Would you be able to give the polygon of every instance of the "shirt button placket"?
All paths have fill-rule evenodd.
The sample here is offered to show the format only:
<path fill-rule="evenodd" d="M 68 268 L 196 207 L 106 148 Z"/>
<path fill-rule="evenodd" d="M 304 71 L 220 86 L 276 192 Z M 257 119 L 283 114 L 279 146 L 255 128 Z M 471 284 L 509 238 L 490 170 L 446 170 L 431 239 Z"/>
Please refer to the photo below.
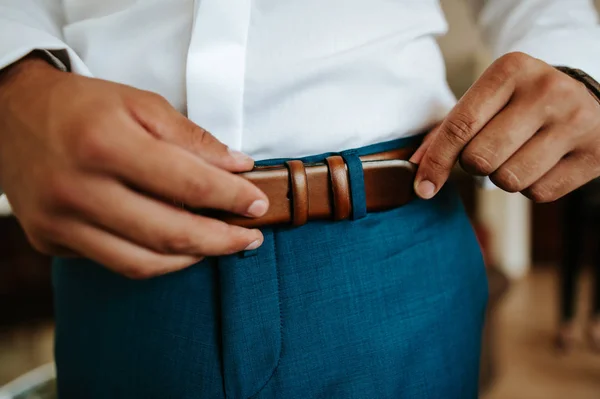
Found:
<path fill-rule="evenodd" d="M 242 150 L 244 82 L 245 78 L 247 43 L 251 9 L 251 0 L 196 0 L 194 9 L 195 15 L 187 61 L 187 103 L 188 117 L 197 124 L 208 130 L 220 140 L 234 149 Z"/>

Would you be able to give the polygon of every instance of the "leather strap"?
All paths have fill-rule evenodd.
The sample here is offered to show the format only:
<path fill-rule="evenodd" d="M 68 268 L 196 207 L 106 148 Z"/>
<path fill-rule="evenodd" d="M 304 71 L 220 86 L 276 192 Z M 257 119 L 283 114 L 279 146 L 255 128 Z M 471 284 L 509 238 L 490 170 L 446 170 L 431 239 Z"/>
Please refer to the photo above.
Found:
<path fill-rule="evenodd" d="M 349 219 L 351 210 L 350 189 L 348 174 L 345 162 L 341 156 L 332 156 L 325 159 L 329 169 L 331 184 L 333 203 L 333 219 L 338 220 Z"/>
<path fill-rule="evenodd" d="M 306 171 L 303 162 L 298 160 L 286 161 L 286 165 L 289 170 L 290 180 L 290 186 L 292 205 L 292 224 L 295 226 L 300 226 L 304 224 L 308 221 L 309 206 L 308 185 Z"/>
<path fill-rule="evenodd" d="M 191 211 L 218 218 L 228 223 L 251 228 L 285 224 L 299 226 L 310 220 L 349 219 L 355 211 L 351 199 L 354 195 L 346 160 L 340 161 L 341 156 L 335 155 L 321 163 L 304 164 L 299 160 L 293 160 L 280 165 L 255 167 L 252 171 L 239 174 L 250 181 L 265 193 L 269 199 L 270 204 L 268 212 L 261 218 L 249 218 L 232 214 L 203 209 L 192 209 Z M 416 166 L 407 161 L 417 148 L 403 148 L 401 149 L 359 157 L 359 165 L 362 169 L 361 199 L 361 205 L 366 205 L 366 212 L 382 211 L 404 205 L 414 197 L 413 184 Z"/>

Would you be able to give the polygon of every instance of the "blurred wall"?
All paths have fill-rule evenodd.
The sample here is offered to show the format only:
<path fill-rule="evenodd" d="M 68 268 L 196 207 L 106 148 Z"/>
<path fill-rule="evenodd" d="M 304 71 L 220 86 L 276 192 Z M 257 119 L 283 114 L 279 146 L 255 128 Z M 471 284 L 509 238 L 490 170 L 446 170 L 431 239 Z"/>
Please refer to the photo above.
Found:
<path fill-rule="evenodd" d="M 469 88 L 478 72 L 478 65 L 480 65 L 480 59 L 485 56 L 485 47 L 475 23 L 471 8 L 467 7 L 467 0 L 440 0 L 449 24 L 449 29 L 448 34 L 438 39 L 440 45 L 446 61 L 447 75 L 449 83 L 455 94 L 458 98 Z"/>
<path fill-rule="evenodd" d="M 452 89 L 457 96 L 461 96 L 469 87 L 478 74 L 482 64 L 486 62 L 485 47 L 476 26 L 471 10 L 467 3 L 485 2 L 487 0 L 440 0 L 449 24 L 449 33 L 438 40 L 446 61 L 448 80 Z M 600 10 L 600 0 L 594 0 L 597 9 Z"/>

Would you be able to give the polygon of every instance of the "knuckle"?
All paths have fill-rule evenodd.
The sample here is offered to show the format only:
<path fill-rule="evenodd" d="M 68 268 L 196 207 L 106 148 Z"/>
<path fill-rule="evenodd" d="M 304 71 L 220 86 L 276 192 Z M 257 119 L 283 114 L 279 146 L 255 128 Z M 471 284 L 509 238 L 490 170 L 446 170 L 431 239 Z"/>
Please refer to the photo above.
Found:
<path fill-rule="evenodd" d="M 50 222 L 44 215 L 38 215 L 24 222 L 23 227 L 27 238 L 32 247 L 37 251 L 45 255 L 54 255 L 53 246 L 50 242 L 50 239 L 56 239 L 60 232 L 55 226 L 56 224 Z"/>
<path fill-rule="evenodd" d="M 44 216 L 39 216 L 30 222 L 28 234 L 37 239 L 45 240 L 51 237 L 58 238 L 60 235 L 60 229 L 56 227 L 57 223 L 53 223 L 49 221 Z"/>
<path fill-rule="evenodd" d="M 212 185 L 207 179 L 191 177 L 185 181 L 183 189 L 184 196 L 183 200 L 193 206 L 199 205 L 203 205 L 206 201 L 208 197 L 212 194 Z"/>
<path fill-rule="evenodd" d="M 536 85 L 536 89 L 540 97 L 546 99 L 550 98 L 554 96 L 557 88 L 556 83 L 558 79 L 554 74 L 546 74 L 539 78 Z"/>
<path fill-rule="evenodd" d="M 547 78 L 552 85 L 556 91 L 564 96 L 571 96 L 574 94 L 578 93 L 581 88 L 587 90 L 583 84 L 568 76 L 558 71 L 552 71 L 552 74 Z"/>
<path fill-rule="evenodd" d="M 491 176 L 491 181 L 499 187 L 508 192 L 513 193 L 519 192 L 524 189 L 523 183 L 521 181 L 517 176 L 517 175 L 507 168 L 501 168 L 494 172 Z"/>
<path fill-rule="evenodd" d="M 443 173 L 448 170 L 449 166 L 449 165 L 445 163 L 443 159 L 440 157 L 432 157 L 428 156 L 426 160 L 426 161 L 428 167 L 434 174 L 438 174 Z M 423 164 L 426 162 L 421 162 Z"/>
<path fill-rule="evenodd" d="M 509 76 L 519 72 L 530 65 L 533 60 L 532 57 L 522 52 L 512 52 L 504 55 L 497 60 L 497 66 L 500 71 Z"/>
<path fill-rule="evenodd" d="M 561 78 L 556 78 L 554 85 L 555 89 L 561 96 L 563 98 L 570 100 L 582 93 L 580 89 L 585 89 L 582 83 L 580 83 L 571 78 L 564 76 L 559 77 Z"/>
<path fill-rule="evenodd" d="M 569 117 L 570 125 L 573 126 L 581 127 L 582 130 L 587 130 L 590 126 L 597 116 L 597 111 L 585 106 L 581 106 L 574 109 L 571 113 Z"/>
<path fill-rule="evenodd" d="M 555 99 L 559 98 L 564 100 L 570 98 L 577 88 L 576 81 L 558 71 L 550 71 L 552 72 L 543 74 L 538 80 L 536 85 L 536 89 L 542 98 L 551 99 Z"/>
<path fill-rule="evenodd" d="M 46 193 L 44 201 L 52 208 L 65 209 L 78 209 L 82 203 L 82 197 L 71 181 L 66 176 L 58 174 L 50 177 L 47 182 Z"/>
<path fill-rule="evenodd" d="M 461 155 L 461 163 L 466 170 L 470 172 L 485 176 L 489 175 L 494 172 L 494 168 L 490 160 L 488 160 L 486 156 L 482 155 L 475 151 L 464 151 Z"/>
<path fill-rule="evenodd" d="M 550 202 L 556 199 L 556 197 L 551 189 L 541 184 L 534 184 L 526 190 L 525 194 L 528 198 L 537 203 L 545 203 Z"/>
<path fill-rule="evenodd" d="M 460 113 L 446 120 L 444 131 L 448 139 L 453 142 L 457 142 L 461 144 L 466 144 L 474 134 L 476 130 L 477 119 L 468 113 Z"/>
<path fill-rule="evenodd" d="M 170 104 L 168 100 L 163 96 L 155 92 L 150 91 L 146 91 L 145 94 L 148 99 L 153 102 L 161 106 L 170 106 Z"/>
<path fill-rule="evenodd" d="M 174 233 L 169 236 L 165 237 L 162 241 L 160 249 L 165 253 L 176 254 L 186 254 L 194 251 L 195 245 L 194 241 L 191 234 L 185 230 L 180 232 Z"/>
<path fill-rule="evenodd" d="M 85 165 L 92 165 L 90 166 L 103 165 L 111 160 L 111 152 L 108 148 L 104 135 L 98 128 L 89 125 L 85 125 L 76 133 L 74 141 L 74 148 L 73 152 L 79 163 Z"/>
<path fill-rule="evenodd" d="M 190 136 L 191 144 L 193 148 L 201 148 L 205 146 L 211 142 L 212 137 L 209 132 L 201 127 L 194 124 L 191 124 L 189 128 L 190 130 Z"/>
<path fill-rule="evenodd" d="M 201 127 L 182 118 L 182 119 L 176 122 L 179 130 L 183 133 L 184 144 L 189 148 L 198 151 L 202 150 L 210 141 L 210 134 L 206 130 Z"/>
<path fill-rule="evenodd" d="M 34 236 L 27 235 L 28 240 L 32 248 L 36 251 L 44 255 L 50 256 L 54 255 L 54 252 L 52 246 L 44 240 L 38 237 Z"/>

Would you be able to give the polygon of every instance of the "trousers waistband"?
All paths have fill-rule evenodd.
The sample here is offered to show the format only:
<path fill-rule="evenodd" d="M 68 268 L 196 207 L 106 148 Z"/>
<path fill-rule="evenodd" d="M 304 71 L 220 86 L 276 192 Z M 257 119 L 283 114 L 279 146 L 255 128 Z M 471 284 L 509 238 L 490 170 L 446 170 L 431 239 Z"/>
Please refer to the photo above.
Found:
<path fill-rule="evenodd" d="M 303 157 L 291 158 L 275 158 L 256 161 L 256 166 L 266 166 L 281 165 L 290 160 L 299 160 L 305 163 L 313 163 L 324 162 L 326 158 L 335 155 L 355 154 L 360 157 L 393 150 L 418 146 L 422 141 L 429 130 L 412 136 L 411 136 L 368 145 L 362 147 L 340 150 L 342 151 L 328 152 Z"/>
<path fill-rule="evenodd" d="M 213 212 L 209 214 L 231 224 L 247 227 L 261 227 L 284 224 L 300 226 L 311 220 L 332 220 L 360 219 L 370 212 L 386 210 L 404 205 L 414 197 L 413 184 L 416 166 L 407 161 L 421 142 L 422 136 L 418 136 L 335 153 L 329 153 L 298 159 L 279 159 L 258 162 L 252 171 L 239 174 L 260 188 L 267 195 L 270 205 L 268 212 L 260 218 L 250 218 L 223 212 Z M 206 214 L 201 209 L 195 212 Z"/>

